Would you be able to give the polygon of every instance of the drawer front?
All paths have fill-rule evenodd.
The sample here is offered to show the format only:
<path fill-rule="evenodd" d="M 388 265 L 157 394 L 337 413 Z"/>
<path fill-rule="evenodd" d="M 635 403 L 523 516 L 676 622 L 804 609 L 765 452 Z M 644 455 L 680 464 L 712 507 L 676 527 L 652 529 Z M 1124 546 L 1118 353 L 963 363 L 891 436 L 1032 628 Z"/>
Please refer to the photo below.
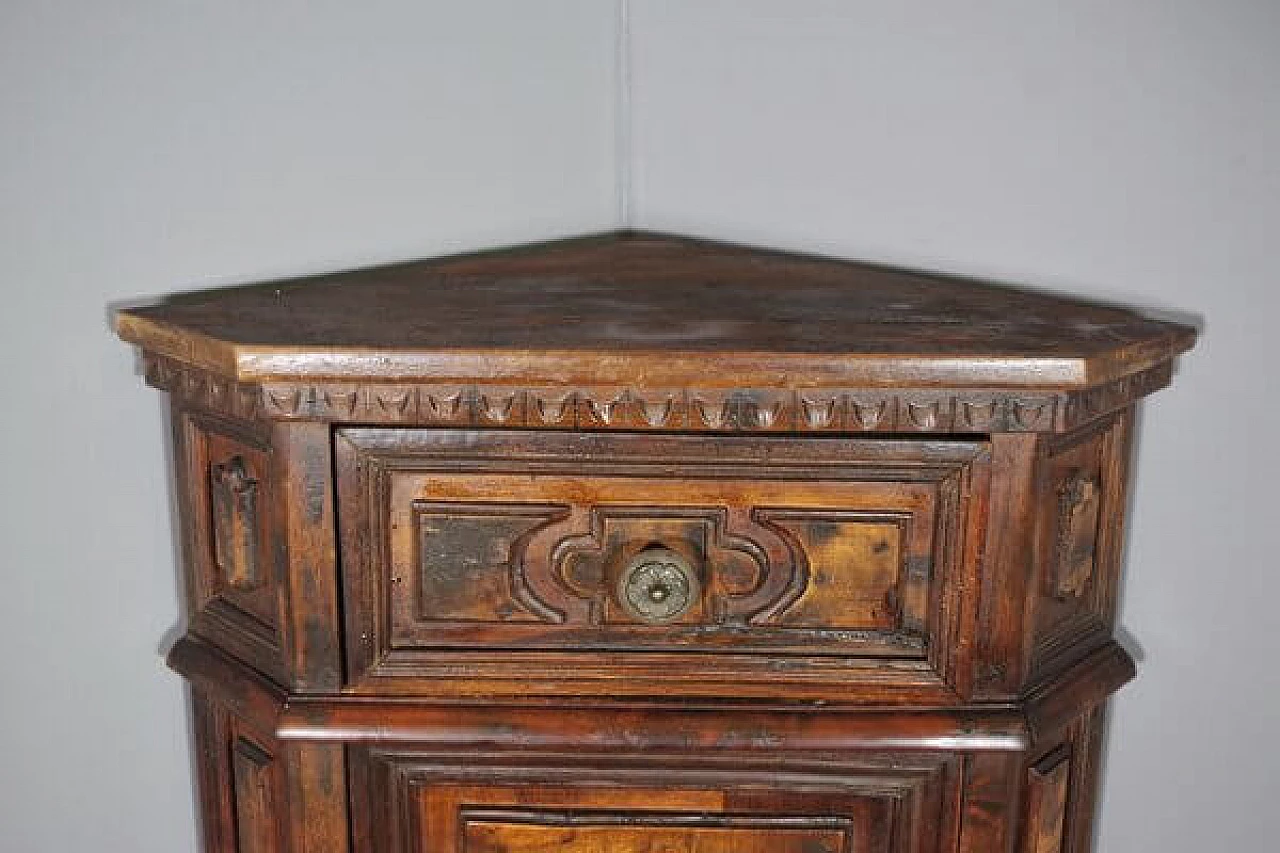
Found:
<path fill-rule="evenodd" d="M 985 475 L 986 445 L 980 442 L 612 435 L 431 430 L 350 429 L 337 434 L 344 580 L 347 586 L 348 662 L 353 681 L 420 677 L 439 690 L 443 674 L 460 683 L 510 674 L 552 689 L 560 672 L 578 680 L 628 674 L 627 692 L 655 691 L 645 669 L 665 683 L 705 684 L 709 666 L 723 677 L 809 678 L 841 669 L 880 679 L 945 680 L 963 625 L 958 591 L 974 562 L 969 553 L 978 539 L 972 480 Z"/>
<path fill-rule="evenodd" d="M 371 751 L 355 754 L 351 783 L 356 853 L 714 853 L 942 853 L 954 833 L 949 806 L 958 798 L 957 762 L 934 758 L 899 756 L 842 768 L 824 764 L 822 770 L 757 768 L 744 761 L 733 769 L 661 766 L 653 761 L 610 767 L 580 765 L 524 766 L 482 757 L 460 763 L 457 757 Z"/>

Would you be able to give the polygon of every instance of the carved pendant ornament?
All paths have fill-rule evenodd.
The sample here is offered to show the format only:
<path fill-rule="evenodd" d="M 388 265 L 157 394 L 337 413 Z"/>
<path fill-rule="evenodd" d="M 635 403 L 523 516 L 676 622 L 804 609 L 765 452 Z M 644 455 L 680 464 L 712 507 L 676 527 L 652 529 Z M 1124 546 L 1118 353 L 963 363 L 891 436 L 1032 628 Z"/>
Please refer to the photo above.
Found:
<path fill-rule="evenodd" d="M 213 540 L 215 561 L 225 580 L 232 587 L 247 590 L 257 587 L 261 581 L 257 557 L 258 547 L 258 481 L 252 477 L 242 457 L 236 456 L 223 463 L 212 465 L 210 473 L 211 506 L 213 517 Z"/>
<path fill-rule="evenodd" d="M 1058 506 L 1055 550 L 1051 576 L 1051 593 L 1061 601 L 1082 595 L 1094 571 L 1101 498 L 1101 490 L 1097 477 L 1075 471 L 1057 489 Z"/>

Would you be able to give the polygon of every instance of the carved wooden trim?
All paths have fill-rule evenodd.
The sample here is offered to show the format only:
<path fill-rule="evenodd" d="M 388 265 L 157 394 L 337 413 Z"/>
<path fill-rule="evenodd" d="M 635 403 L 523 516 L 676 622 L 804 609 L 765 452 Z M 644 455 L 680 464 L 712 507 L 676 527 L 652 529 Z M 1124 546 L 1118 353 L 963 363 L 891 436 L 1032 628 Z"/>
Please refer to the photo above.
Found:
<path fill-rule="evenodd" d="M 516 387 L 427 381 L 396 383 L 240 383 L 173 359 L 147 352 L 144 358 L 147 383 L 175 395 L 187 404 L 248 419 L 323 421 L 345 423 L 581 429 L 676 430 L 723 432 L 873 432 L 924 433 L 1067 432 L 1168 385 L 1172 368 L 1168 362 L 1114 381 L 1078 391 L 1025 392 L 996 389 L 937 391 L 912 389 L 796 388 L 759 389 L 741 388 Z"/>

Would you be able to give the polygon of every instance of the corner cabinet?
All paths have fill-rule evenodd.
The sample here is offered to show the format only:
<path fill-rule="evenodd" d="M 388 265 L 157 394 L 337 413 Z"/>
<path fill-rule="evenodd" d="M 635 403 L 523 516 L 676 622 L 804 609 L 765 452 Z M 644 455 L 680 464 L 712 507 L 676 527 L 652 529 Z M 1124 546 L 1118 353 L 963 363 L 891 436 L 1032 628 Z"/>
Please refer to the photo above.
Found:
<path fill-rule="evenodd" d="M 168 658 L 193 689 L 204 843 L 210 853 L 1083 853 L 1089 851 L 1105 702 L 1135 671 L 1113 634 L 1136 403 L 1169 382 L 1174 358 L 1193 344 L 1194 331 L 1117 309 L 963 280 L 666 236 L 627 232 L 192 295 L 117 313 L 118 334 L 142 348 L 147 382 L 170 393 L 182 524 L 187 630 Z"/>

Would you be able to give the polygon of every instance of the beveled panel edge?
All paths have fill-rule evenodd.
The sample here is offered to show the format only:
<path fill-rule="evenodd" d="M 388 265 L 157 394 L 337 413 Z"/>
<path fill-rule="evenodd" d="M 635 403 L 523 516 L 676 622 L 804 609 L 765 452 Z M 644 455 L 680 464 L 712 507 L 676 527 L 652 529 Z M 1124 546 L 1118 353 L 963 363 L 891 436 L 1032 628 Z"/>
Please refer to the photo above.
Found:
<path fill-rule="evenodd" d="M 201 694 L 210 698 L 259 730 L 274 733 L 278 719 L 288 700 L 288 690 L 215 645 L 189 632 L 177 641 L 167 655 L 167 665 L 181 675 Z"/>
<path fill-rule="evenodd" d="M 1112 638 L 1101 644 L 1093 651 L 1054 677 L 1028 691 L 1023 700 L 1024 711 L 1028 727 L 1034 742 L 1039 741 L 1081 715 L 1103 704 L 1116 692 L 1135 677 L 1137 672 L 1136 664 L 1130 653 Z"/>
<path fill-rule="evenodd" d="M 237 381 L 221 372 L 147 350 L 143 356 L 146 382 L 189 405 L 246 419 L 430 426 L 726 432 L 960 434 L 1004 432 L 1063 433 L 1122 408 L 1170 384 L 1173 366 L 1169 359 L 1104 383 L 1072 390 L 862 386 L 734 388 L 730 387 L 650 387 L 574 384 L 527 386 L 467 382 Z"/>

